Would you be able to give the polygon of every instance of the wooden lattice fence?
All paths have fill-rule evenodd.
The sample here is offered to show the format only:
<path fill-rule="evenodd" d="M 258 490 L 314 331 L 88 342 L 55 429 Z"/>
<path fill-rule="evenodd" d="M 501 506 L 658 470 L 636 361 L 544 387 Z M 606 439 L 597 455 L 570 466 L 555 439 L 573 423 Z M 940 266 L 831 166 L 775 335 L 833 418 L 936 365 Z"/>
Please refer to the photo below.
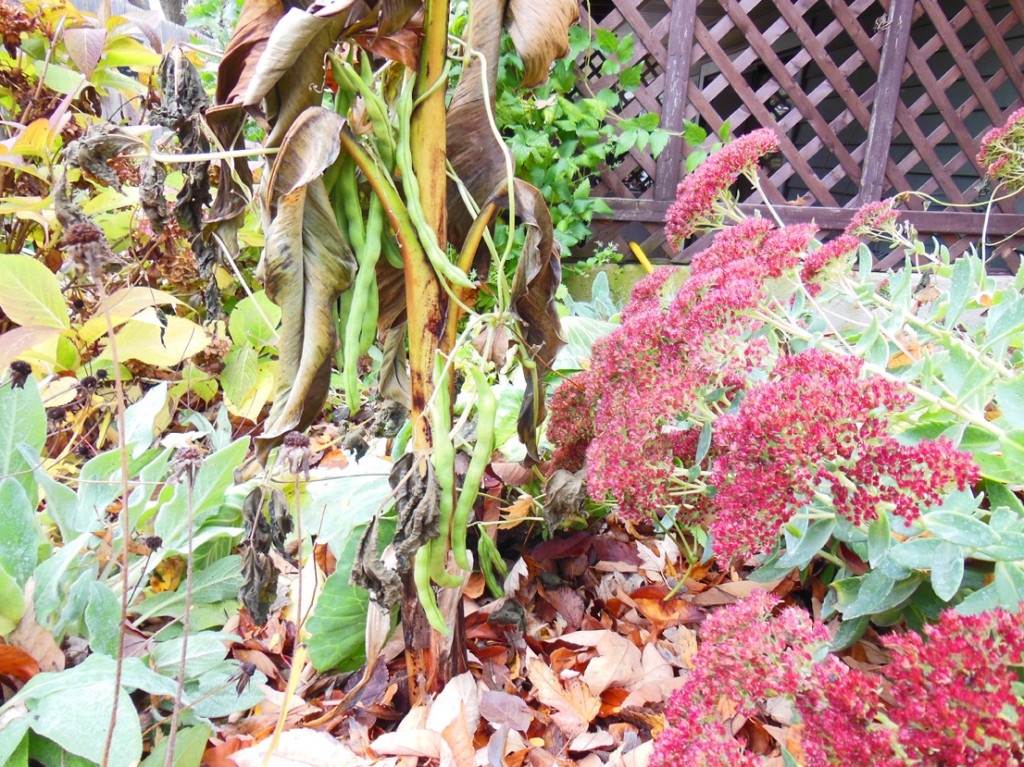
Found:
<path fill-rule="evenodd" d="M 1024 103 L 1024 0 L 583 0 L 580 23 L 635 35 L 634 63 L 643 61 L 642 84 L 620 111 L 624 117 L 658 111 L 663 127 L 680 132 L 685 118 L 715 132 L 727 121 L 735 135 L 770 126 L 780 135 L 782 150 L 761 173 L 764 195 L 791 221 L 815 220 L 824 232 L 842 230 L 860 204 L 912 190 L 933 199 L 911 196 L 907 219 L 926 237 L 939 237 L 956 254 L 979 240 L 984 227 L 990 241 L 1005 240 L 997 250 L 1001 267 L 1017 270 L 1020 239 L 1005 239 L 1024 228 L 1024 219 L 1014 201 L 998 202 L 985 218 L 988 190 L 976 157 L 980 138 Z M 678 252 L 668 246 L 661 232 L 663 218 L 683 172 L 686 147 L 681 138 L 673 138 L 658 159 L 635 148 L 622 162 L 604 172 L 594 194 L 605 197 L 615 214 L 595 223 L 595 239 L 623 245 L 632 239 L 656 256 L 684 261 L 698 242 Z M 580 60 L 591 89 L 616 86 L 612 77 L 600 78 L 598 62 Z M 879 254 L 879 266 L 886 267 L 903 256 Z M 757 207 L 765 202 L 751 189 L 744 202 Z"/>

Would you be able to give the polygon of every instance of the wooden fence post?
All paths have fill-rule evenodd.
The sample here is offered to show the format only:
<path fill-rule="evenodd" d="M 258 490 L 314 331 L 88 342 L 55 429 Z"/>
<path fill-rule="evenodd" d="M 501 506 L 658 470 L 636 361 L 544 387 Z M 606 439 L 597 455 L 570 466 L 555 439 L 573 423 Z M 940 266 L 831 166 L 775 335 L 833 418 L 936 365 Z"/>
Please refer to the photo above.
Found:
<path fill-rule="evenodd" d="M 672 0 L 669 33 L 667 49 L 668 53 L 663 100 L 661 127 L 675 133 L 682 133 L 686 107 L 697 10 L 697 0 Z M 678 135 L 670 136 L 669 141 L 657 160 L 655 178 L 655 200 L 673 200 L 681 174 L 681 164 L 683 156 L 683 138 Z"/>
<path fill-rule="evenodd" d="M 892 0 L 889 9 L 885 38 L 880 62 L 877 94 L 873 104 L 863 165 L 860 191 L 857 198 L 857 206 L 881 199 L 896 119 L 897 107 L 906 59 L 915 0 Z"/>

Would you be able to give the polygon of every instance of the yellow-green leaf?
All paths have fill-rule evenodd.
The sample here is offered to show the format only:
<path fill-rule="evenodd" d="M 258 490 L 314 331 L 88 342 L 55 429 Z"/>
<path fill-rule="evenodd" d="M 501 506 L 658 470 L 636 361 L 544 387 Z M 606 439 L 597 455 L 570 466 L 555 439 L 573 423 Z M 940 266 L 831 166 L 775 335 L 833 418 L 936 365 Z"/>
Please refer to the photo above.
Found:
<path fill-rule="evenodd" d="M 146 364 L 161 366 L 173 366 L 205 349 L 210 340 L 206 331 L 198 325 L 188 320 L 174 316 L 164 316 L 161 320 L 153 310 L 147 310 L 126 323 L 114 336 L 119 362 L 134 359 Z M 109 345 L 100 356 L 104 359 L 112 359 Z"/>
<path fill-rule="evenodd" d="M 44 327 L 67 328 L 69 324 L 67 309 L 56 276 L 40 262 L 27 256 L 17 255 L 0 256 L 0 306 L 10 319 L 20 325 L 31 325 Z"/>

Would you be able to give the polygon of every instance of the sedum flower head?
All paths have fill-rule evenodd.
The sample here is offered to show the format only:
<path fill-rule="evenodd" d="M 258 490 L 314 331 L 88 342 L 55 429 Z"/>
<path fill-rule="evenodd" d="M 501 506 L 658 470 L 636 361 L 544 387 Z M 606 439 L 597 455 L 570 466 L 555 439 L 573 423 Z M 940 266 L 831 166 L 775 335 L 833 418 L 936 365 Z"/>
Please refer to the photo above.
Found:
<path fill-rule="evenodd" d="M 1024 188 L 1024 108 L 1017 110 L 1009 116 L 1004 126 L 992 129 L 981 140 L 978 162 L 985 167 L 989 178 L 1007 184 L 1010 190 L 1018 190 Z"/>
<path fill-rule="evenodd" d="M 678 186 L 676 199 L 666 214 L 666 234 L 671 242 L 678 244 L 701 229 L 717 225 L 722 217 L 718 206 L 741 174 L 755 172 L 761 157 L 779 150 L 778 136 L 771 129 L 763 128 L 740 137 L 712 155 L 692 173 L 688 174 Z"/>
<path fill-rule="evenodd" d="M 843 233 L 848 235 L 859 236 L 870 236 L 890 231 L 894 226 L 900 214 L 895 209 L 899 204 L 899 198 L 893 197 L 877 202 L 868 203 L 860 208 L 846 228 Z"/>
<path fill-rule="evenodd" d="M 811 294 L 816 295 L 821 289 L 821 285 L 834 277 L 844 274 L 848 268 L 850 254 L 858 249 L 861 243 L 858 238 L 848 234 L 841 234 L 805 256 L 801 272 L 801 279 Z"/>
<path fill-rule="evenodd" d="M 912 763 L 932 765 L 1024 765 L 1024 696 L 1019 685 L 1024 666 L 1024 609 L 1012 614 L 1001 610 L 970 616 L 962 616 L 951 610 L 944 612 L 936 625 L 925 627 L 924 636 L 912 632 L 883 639 L 893 658 L 885 673 L 891 682 L 889 718 L 899 727 L 899 742 Z"/>
<path fill-rule="evenodd" d="M 819 498 L 823 490 L 834 511 L 856 525 L 874 519 L 886 507 L 908 521 L 916 518 L 924 508 L 936 504 L 953 485 L 962 490 L 977 479 L 978 471 L 969 455 L 957 451 L 948 440 L 925 441 L 915 446 L 902 445 L 889 433 L 887 416 L 913 400 L 911 395 L 896 384 L 876 376 L 860 377 L 862 361 L 815 350 L 779 359 L 768 381 L 749 390 L 737 412 L 721 416 L 716 425 L 716 442 L 720 454 L 713 467 L 711 482 L 718 490 L 714 500 L 718 515 L 711 528 L 717 554 L 724 557 L 770 551 L 781 529 L 802 506 Z"/>

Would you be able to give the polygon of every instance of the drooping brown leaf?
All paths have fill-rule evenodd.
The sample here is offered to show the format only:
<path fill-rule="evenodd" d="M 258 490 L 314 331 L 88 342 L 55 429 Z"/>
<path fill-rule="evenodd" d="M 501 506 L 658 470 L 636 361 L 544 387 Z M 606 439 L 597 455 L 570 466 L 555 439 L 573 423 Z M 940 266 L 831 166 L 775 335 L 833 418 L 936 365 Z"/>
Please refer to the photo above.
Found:
<path fill-rule="evenodd" d="M 391 35 L 406 25 L 411 18 L 422 5 L 422 0 L 381 0 L 378 33 L 381 36 Z"/>
<path fill-rule="evenodd" d="M 319 46 L 326 31 L 328 43 L 333 42 L 346 22 L 348 10 L 356 0 L 326 0 L 315 2 L 305 10 L 294 7 L 277 20 L 257 61 L 254 70 L 242 97 L 242 103 L 248 106 L 256 105 L 284 78 L 294 82 L 293 71 L 305 59 L 311 58 L 313 46 Z M 317 68 L 322 70 L 322 53 L 315 63 Z"/>
<path fill-rule="evenodd" d="M 304 112 L 285 137 L 268 180 L 265 208 L 269 224 L 262 268 L 268 296 L 283 309 L 279 348 L 280 364 L 276 396 L 259 444 L 263 455 L 285 433 L 307 427 L 321 407 L 329 384 L 330 362 L 337 340 L 330 306 L 351 281 L 356 266 L 354 258 L 337 225 L 322 178 L 322 173 L 336 158 L 340 148 L 337 138 L 343 119 L 330 111 L 316 106 Z"/>
<path fill-rule="evenodd" d="M 217 104 L 221 105 L 236 102 L 247 89 L 255 71 L 255 65 L 266 47 L 272 31 L 279 18 L 285 13 L 281 0 L 245 0 L 235 30 L 218 68 L 217 86 L 215 96 Z"/>
<path fill-rule="evenodd" d="M 579 16 L 579 3 L 575 0 L 548 0 L 542 3 L 535 0 L 510 0 L 508 7 L 508 31 L 523 62 L 524 72 L 523 87 L 533 87 L 546 81 L 552 61 L 566 55 L 569 49 L 567 36 L 569 27 L 577 23 Z"/>
<path fill-rule="evenodd" d="M 357 34 L 352 36 L 352 40 L 362 48 L 378 56 L 398 62 L 411 69 L 415 69 L 419 60 L 422 38 L 422 29 L 407 26 L 388 34 L 376 33 Z"/>

